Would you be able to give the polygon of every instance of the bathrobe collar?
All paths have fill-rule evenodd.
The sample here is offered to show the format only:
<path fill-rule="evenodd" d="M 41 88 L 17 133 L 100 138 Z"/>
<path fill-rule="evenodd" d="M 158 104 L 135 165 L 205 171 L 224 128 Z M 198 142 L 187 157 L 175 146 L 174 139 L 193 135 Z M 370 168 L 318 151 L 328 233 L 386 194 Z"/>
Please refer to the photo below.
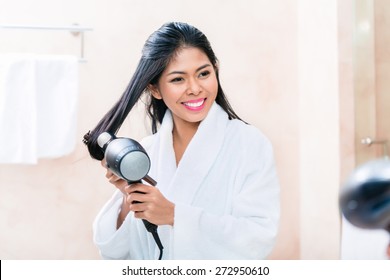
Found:
<path fill-rule="evenodd" d="M 175 154 L 173 148 L 172 134 L 173 124 L 172 113 L 167 109 L 161 126 L 159 131 L 158 152 L 157 174 L 159 182 L 163 188 L 166 196 L 174 201 L 191 204 L 199 187 L 203 181 L 215 161 L 223 143 L 226 129 L 229 121 L 227 113 L 217 104 L 214 102 L 207 116 L 200 124 L 197 131 L 190 142 L 177 167 L 176 166 Z"/>

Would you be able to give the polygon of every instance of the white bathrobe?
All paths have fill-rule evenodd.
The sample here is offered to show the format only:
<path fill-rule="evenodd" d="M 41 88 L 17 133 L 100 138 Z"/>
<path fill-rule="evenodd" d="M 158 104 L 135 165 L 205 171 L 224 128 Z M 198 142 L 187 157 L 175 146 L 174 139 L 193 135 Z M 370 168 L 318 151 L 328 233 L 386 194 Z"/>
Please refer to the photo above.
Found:
<path fill-rule="evenodd" d="M 214 103 L 207 116 L 201 123 L 178 165 L 176 163 L 172 140 L 173 119 L 169 109 L 165 114 L 162 125 L 157 133 L 144 139 L 141 143 L 149 154 L 152 164 L 149 175 L 158 182 L 157 186 L 164 196 L 175 204 L 174 226 L 163 225 L 158 227 L 158 232 L 164 247 L 163 259 L 264 259 L 271 252 L 277 232 L 279 216 L 279 187 L 274 162 L 271 144 L 259 130 L 238 120 L 229 120 L 228 116 L 220 106 Z M 121 192 L 116 191 L 111 199 L 107 202 L 94 221 L 94 241 L 100 250 L 101 256 L 106 259 L 158 259 L 159 251 L 151 234 L 146 231 L 142 220 L 138 219 L 130 212 L 120 228 L 116 229 L 117 216 L 123 199 Z"/>

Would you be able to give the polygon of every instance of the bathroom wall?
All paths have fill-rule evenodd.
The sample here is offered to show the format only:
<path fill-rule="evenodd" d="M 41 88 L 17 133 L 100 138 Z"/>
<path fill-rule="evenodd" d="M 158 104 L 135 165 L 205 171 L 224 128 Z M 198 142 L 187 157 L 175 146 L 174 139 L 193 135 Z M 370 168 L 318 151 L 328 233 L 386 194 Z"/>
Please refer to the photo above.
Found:
<path fill-rule="evenodd" d="M 234 108 L 242 118 L 261 129 L 273 143 L 281 187 L 282 212 L 280 230 L 276 246 L 270 259 L 329 259 L 338 257 L 339 221 L 336 201 L 342 163 L 340 159 L 340 123 L 338 118 L 340 89 L 347 88 L 350 60 L 346 60 L 347 70 L 339 72 L 338 45 L 338 18 L 343 18 L 351 12 L 346 8 L 339 10 L 335 1 L 317 1 L 327 12 L 323 14 L 308 1 L 299 0 L 259 0 L 238 1 L 234 0 L 196 1 L 107 0 L 95 1 L 58 0 L 52 1 L 3 0 L 0 12 L 1 23 L 22 24 L 67 25 L 75 22 L 95 29 L 85 34 L 85 58 L 89 61 L 80 65 L 80 84 L 78 134 L 80 140 L 74 152 L 65 157 L 57 159 L 41 159 L 37 165 L 0 165 L 0 259 L 98 259 L 99 255 L 92 242 L 91 224 L 97 212 L 113 191 L 113 187 L 105 181 L 104 171 L 98 162 L 90 159 L 81 141 L 82 137 L 110 107 L 123 91 L 137 63 L 143 43 L 150 33 L 167 21 L 184 21 L 195 25 L 208 36 L 220 61 L 222 84 Z M 0 52 L 25 52 L 79 55 L 79 39 L 66 32 L 42 31 L 12 31 L 0 29 Z M 123 126 L 122 133 L 138 139 L 148 134 L 142 106 L 138 106 Z M 317 18 L 311 16 L 311 11 L 332 26 L 323 25 L 319 31 L 304 28 L 308 21 L 318 25 Z M 316 57 L 317 46 L 324 52 L 324 57 Z M 313 76 L 319 84 L 307 84 Z M 324 62 L 326 70 L 318 72 Z M 327 46 L 331 46 L 331 52 L 327 54 Z M 325 31 L 327 37 L 318 36 Z M 318 39 L 326 45 L 316 44 Z M 327 117 L 319 117 L 323 112 Z"/>
<path fill-rule="evenodd" d="M 300 170 L 300 217 L 301 259 L 325 259 L 338 257 L 337 248 L 339 244 L 339 238 L 337 232 L 339 222 L 337 218 L 338 209 L 329 202 L 336 202 L 339 189 L 340 163 L 339 159 L 340 149 L 340 137 L 339 124 L 340 120 L 339 103 L 339 76 L 338 53 L 339 46 L 338 37 L 338 10 L 337 1 L 320 1 L 300 0 L 298 6 L 298 35 L 299 41 L 298 50 L 299 90 L 300 106 L 299 111 L 300 133 L 300 152 L 299 156 Z"/>

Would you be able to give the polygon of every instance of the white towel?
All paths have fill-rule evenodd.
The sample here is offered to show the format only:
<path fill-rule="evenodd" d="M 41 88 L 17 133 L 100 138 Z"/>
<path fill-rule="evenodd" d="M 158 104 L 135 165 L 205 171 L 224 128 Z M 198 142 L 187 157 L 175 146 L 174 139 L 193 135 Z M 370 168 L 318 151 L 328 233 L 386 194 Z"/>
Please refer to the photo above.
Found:
<path fill-rule="evenodd" d="M 46 56 L 35 57 L 35 64 L 37 103 L 37 131 L 38 135 L 37 148 L 39 158 L 54 158 L 63 156 L 72 152 L 76 144 L 77 116 L 78 76 L 78 58 L 74 56 Z"/>
<path fill-rule="evenodd" d="M 39 158 L 54 158 L 66 155 L 73 151 L 76 141 L 77 102 L 78 96 L 78 58 L 73 56 L 14 54 L 0 55 L 0 163 L 16 163 L 35 164 Z"/>
<path fill-rule="evenodd" d="M 34 62 L 26 55 L 2 55 L 0 59 L 0 154 L 0 163 L 32 163 L 36 162 L 37 156 L 36 143 L 37 139 L 36 134 L 36 120 Z"/>

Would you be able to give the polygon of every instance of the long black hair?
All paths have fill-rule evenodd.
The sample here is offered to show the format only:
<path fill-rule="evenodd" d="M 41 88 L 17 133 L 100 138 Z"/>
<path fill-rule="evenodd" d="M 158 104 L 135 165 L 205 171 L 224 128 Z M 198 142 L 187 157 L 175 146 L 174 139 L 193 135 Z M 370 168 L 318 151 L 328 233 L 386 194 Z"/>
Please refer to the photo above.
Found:
<path fill-rule="evenodd" d="M 142 51 L 142 55 L 134 74 L 122 96 L 117 102 L 104 116 L 93 130 L 84 135 L 83 141 L 87 146 L 91 157 L 98 160 L 102 160 L 105 156 L 97 143 L 97 139 L 100 134 L 106 131 L 115 134 L 119 129 L 129 113 L 150 84 L 156 85 L 162 73 L 174 55 L 183 47 L 196 47 L 204 52 L 216 70 L 216 75 L 218 83 L 218 90 L 216 98 L 216 102 L 226 111 L 230 119 L 240 119 L 230 105 L 221 87 L 219 77 L 217 65 L 218 61 L 206 36 L 198 29 L 186 23 L 174 22 L 170 22 L 165 24 L 151 35 L 145 43 Z M 152 122 L 152 132 L 156 134 L 158 125 L 162 122 L 167 107 L 163 101 L 155 98 L 149 93 L 149 100 L 147 106 L 147 110 Z"/>

